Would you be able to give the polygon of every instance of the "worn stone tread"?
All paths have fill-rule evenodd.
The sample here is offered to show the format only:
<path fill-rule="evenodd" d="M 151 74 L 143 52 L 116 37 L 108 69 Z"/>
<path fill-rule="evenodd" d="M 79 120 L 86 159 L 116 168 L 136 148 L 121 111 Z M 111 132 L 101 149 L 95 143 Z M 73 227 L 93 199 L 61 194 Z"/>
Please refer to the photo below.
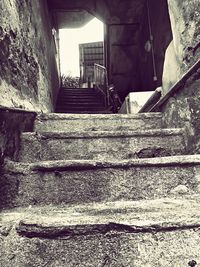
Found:
<path fill-rule="evenodd" d="M 39 133 L 35 132 L 31 132 L 23 133 L 22 136 L 23 139 L 28 139 L 32 137 L 37 137 L 42 139 L 47 138 L 55 138 L 53 139 L 60 138 L 89 138 L 101 138 L 106 137 L 104 138 L 111 137 L 127 137 L 148 136 L 154 136 L 152 137 L 160 136 L 183 135 L 184 133 L 184 129 L 182 128 L 172 128 L 170 129 L 158 129 L 139 131 L 122 131 L 124 130 L 118 131 L 94 131 L 88 132 L 82 131 L 62 132 L 64 131 L 52 132 L 41 132 Z"/>
<path fill-rule="evenodd" d="M 151 129 L 162 128 L 162 113 L 146 114 L 148 113 L 140 114 L 66 114 L 50 113 L 48 114 L 38 114 L 38 115 L 35 121 L 35 131 L 39 132 L 50 131 L 57 131 L 60 129 L 67 132 L 72 131 L 95 131 L 102 130 L 100 131 L 127 130 L 140 130 Z M 109 111 L 106 113 L 110 113 Z"/>
<path fill-rule="evenodd" d="M 56 120 L 77 120 L 82 119 L 80 120 L 91 119 L 105 119 L 109 120 L 118 119 L 128 119 L 126 120 L 135 119 L 141 119 L 158 118 L 162 118 L 162 113 L 156 112 L 154 113 L 147 113 L 127 114 L 97 114 L 99 115 L 93 114 L 85 114 L 81 115 L 75 114 L 68 114 L 48 113 L 40 113 L 37 115 L 37 119 L 44 120 Z"/>
<path fill-rule="evenodd" d="M 200 155 L 194 156 L 182 156 L 158 158 L 146 159 L 104 161 L 86 160 L 76 160 L 44 161 L 33 163 L 22 163 L 7 161 L 5 167 L 4 180 L 6 184 L 7 191 L 12 193 L 1 199 L 4 206 L 11 207 L 34 205 L 51 204 L 57 205 L 61 203 L 77 203 L 104 202 L 109 201 L 151 199 L 173 196 L 183 196 L 197 194 L 200 192 Z"/>
<path fill-rule="evenodd" d="M 120 232 L 126 232 L 130 233 L 145 232 L 173 231 L 200 227 L 200 211 L 199 207 L 200 203 L 200 195 L 196 195 L 192 197 L 182 198 L 168 198 L 152 200 L 130 201 L 119 201 L 103 203 L 90 203 L 86 205 L 73 205 L 51 206 L 21 208 L 8 211 L 4 210 L 1 216 L 1 220 L 0 224 L 3 225 L 10 223 L 16 224 L 17 233 L 30 237 L 49 237 L 54 238 L 60 236 L 86 235 L 111 232 L 113 231 Z"/>
<path fill-rule="evenodd" d="M 73 129 L 68 131 L 32 132 L 22 133 L 20 150 L 15 159 L 18 161 L 27 162 L 33 162 L 45 160 L 83 159 L 106 159 L 110 160 L 114 159 L 145 158 L 159 156 L 165 156 L 185 154 L 185 137 L 183 129 L 159 129 L 139 131 L 122 130 L 108 131 L 75 131 Z"/>
<path fill-rule="evenodd" d="M 41 161 L 32 163 L 14 162 L 16 161 L 6 160 L 5 163 L 5 170 L 21 173 L 25 173 L 28 171 L 47 170 L 45 171 L 56 170 L 65 170 L 70 169 L 70 170 L 74 169 L 75 170 L 83 168 L 84 169 L 110 168 L 137 167 L 160 166 L 177 166 L 190 165 L 194 166 L 196 165 L 200 165 L 200 153 L 195 155 L 180 155 L 165 157 L 146 158 L 140 159 L 116 160 L 63 160 Z"/>

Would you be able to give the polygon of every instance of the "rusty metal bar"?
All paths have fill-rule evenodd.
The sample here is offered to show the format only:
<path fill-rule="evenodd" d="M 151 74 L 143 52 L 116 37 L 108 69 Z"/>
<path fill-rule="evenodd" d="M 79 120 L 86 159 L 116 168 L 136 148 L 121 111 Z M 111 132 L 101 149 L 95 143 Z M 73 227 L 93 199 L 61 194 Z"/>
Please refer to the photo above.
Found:
<path fill-rule="evenodd" d="M 182 76 L 182 78 L 178 81 L 177 81 L 163 97 L 151 108 L 149 112 L 153 112 L 158 110 L 158 108 L 162 105 L 173 95 L 184 85 L 187 81 L 200 67 L 200 59 Z"/>

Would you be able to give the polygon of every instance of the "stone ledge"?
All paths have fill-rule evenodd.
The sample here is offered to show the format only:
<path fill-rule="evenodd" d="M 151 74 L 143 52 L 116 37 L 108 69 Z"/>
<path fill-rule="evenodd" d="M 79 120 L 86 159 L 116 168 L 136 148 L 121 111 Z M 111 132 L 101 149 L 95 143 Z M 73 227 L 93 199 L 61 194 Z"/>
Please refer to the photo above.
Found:
<path fill-rule="evenodd" d="M 97 114 L 84 114 L 80 115 L 76 114 L 63 114 L 53 113 L 47 114 L 43 113 L 39 113 L 37 117 L 38 120 L 77 120 L 82 119 L 80 120 L 93 119 L 106 119 L 110 120 L 117 119 L 141 119 L 158 118 L 162 118 L 162 113 L 158 112 L 157 113 L 155 112 L 156 113 L 151 113 L 133 114 Z"/>
<path fill-rule="evenodd" d="M 125 233 L 135 233 L 162 232 L 184 230 L 200 228 L 200 212 L 199 208 L 200 202 L 200 196 L 196 195 L 192 197 L 178 198 L 166 198 L 153 200 L 131 201 L 121 201 L 102 203 L 92 203 L 84 205 L 72 205 L 52 206 L 21 208 L 2 212 L 1 226 L 11 222 L 16 225 L 16 229 L 19 235 L 30 237 L 38 237 L 51 238 L 81 235 L 107 234 L 116 232 Z"/>
<path fill-rule="evenodd" d="M 25 163 L 17 162 L 6 160 L 5 166 L 5 170 L 12 172 L 25 173 L 28 171 L 43 171 L 66 170 L 71 169 L 69 170 L 75 169 L 74 170 L 99 168 L 125 168 L 134 167 L 163 166 L 177 166 L 190 165 L 194 166 L 196 165 L 200 165 L 200 155 L 181 155 L 179 156 L 161 157 L 149 158 L 137 159 L 109 161 L 109 160 L 100 161 L 96 160 L 63 160 L 43 161 L 32 163 Z"/>
<path fill-rule="evenodd" d="M 170 129 L 160 129 L 139 131 L 93 131 L 89 132 L 85 131 L 69 132 L 64 132 L 60 131 L 56 132 L 44 132 L 36 133 L 38 132 L 23 133 L 22 136 L 23 139 L 29 139 L 33 138 L 44 139 L 51 139 L 51 138 L 55 139 L 74 138 L 72 139 L 81 138 L 108 138 L 108 137 L 112 138 L 118 137 L 122 138 L 131 137 L 141 137 L 150 136 L 154 137 L 159 136 L 168 136 L 183 135 L 184 133 L 184 129 L 182 128 L 174 128 Z"/>
<path fill-rule="evenodd" d="M 9 171 L 13 171 L 20 172 L 24 170 L 24 172 L 28 170 L 42 170 L 46 171 L 53 170 L 63 170 L 81 168 L 87 169 L 94 168 L 119 168 L 124 167 L 151 166 L 165 166 L 199 165 L 200 163 L 200 155 L 179 155 L 177 156 L 161 157 L 149 158 L 121 160 L 100 160 L 102 161 L 94 160 L 62 160 L 42 161 L 38 162 L 30 163 L 17 162 L 9 160 L 5 160 L 5 170 Z"/>
<path fill-rule="evenodd" d="M 27 114 L 31 114 L 35 116 L 37 115 L 37 112 L 35 111 L 27 110 L 19 108 L 15 108 L 2 106 L 0 104 L 0 112 L 7 112 L 16 113 L 20 113 L 24 114 L 23 113 Z"/>

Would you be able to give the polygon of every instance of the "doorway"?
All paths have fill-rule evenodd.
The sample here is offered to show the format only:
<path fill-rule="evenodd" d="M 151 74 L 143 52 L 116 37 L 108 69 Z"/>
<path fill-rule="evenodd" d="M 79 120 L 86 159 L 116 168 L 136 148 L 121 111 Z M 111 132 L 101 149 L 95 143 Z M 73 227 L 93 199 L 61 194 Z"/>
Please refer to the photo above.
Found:
<path fill-rule="evenodd" d="M 104 24 L 98 18 L 92 17 L 86 24 L 80 27 L 67 27 L 59 29 L 60 47 L 60 66 L 61 70 L 62 84 L 67 87 L 87 87 L 89 82 L 92 85 L 94 76 L 93 71 L 95 63 L 99 64 L 104 65 Z"/>

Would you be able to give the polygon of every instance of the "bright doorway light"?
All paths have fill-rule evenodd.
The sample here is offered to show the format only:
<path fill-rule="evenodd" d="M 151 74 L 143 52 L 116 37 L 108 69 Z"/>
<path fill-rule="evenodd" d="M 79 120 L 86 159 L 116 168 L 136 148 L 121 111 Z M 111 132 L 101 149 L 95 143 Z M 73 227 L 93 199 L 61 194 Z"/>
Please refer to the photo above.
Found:
<path fill-rule="evenodd" d="M 102 22 L 96 18 L 94 18 L 87 24 L 84 27 L 76 29 L 63 29 L 59 30 L 60 44 L 60 58 L 61 70 L 61 74 L 73 76 L 80 76 L 79 55 L 79 44 L 83 43 L 98 42 L 103 41 L 104 39 L 104 26 Z"/>

